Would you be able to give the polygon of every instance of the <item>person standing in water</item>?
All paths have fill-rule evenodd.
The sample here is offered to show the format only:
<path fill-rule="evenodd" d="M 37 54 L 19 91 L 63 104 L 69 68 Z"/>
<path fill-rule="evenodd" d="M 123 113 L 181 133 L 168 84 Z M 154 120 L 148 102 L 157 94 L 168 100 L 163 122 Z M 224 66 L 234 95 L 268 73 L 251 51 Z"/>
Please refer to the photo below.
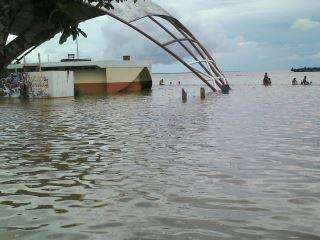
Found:
<path fill-rule="evenodd" d="M 294 86 L 298 85 L 298 82 L 296 78 L 293 78 L 292 83 L 293 87 Z"/>
<path fill-rule="evenodd" d="M 265 73 L 265 75 L 263 81 L 263 85 L 266 86 L 271 86 L 272 85 L 271 78 L 269 78 L 268 73 Z"/>
<path fill-rule="evenodd" d="M 311 83 L 307 81 L 307 76 L 304 76 L 303 81 L 302 80 L 301 85 L 310 85 Z"/>

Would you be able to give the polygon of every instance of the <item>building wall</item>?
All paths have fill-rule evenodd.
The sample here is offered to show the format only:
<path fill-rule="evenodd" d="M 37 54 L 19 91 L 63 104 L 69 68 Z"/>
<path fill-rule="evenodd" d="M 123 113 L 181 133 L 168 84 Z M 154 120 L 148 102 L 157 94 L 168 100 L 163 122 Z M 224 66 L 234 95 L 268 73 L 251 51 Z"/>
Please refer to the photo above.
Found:
<path fill-rule="evenodd" d="M 87 70 L 78 70 L 74 72 L 74 76 L 75 82 L 76 84 L 89 83 L 129 83 L 134 81 L 137 80 L 140 74 L 144 69 L 144 68 L 139 67 L 141 68 L 109 68 L 105 69 Z M 149 81 L 151 79 L 145 79 L 145 81 Z"/>
<path fill-rule="evenodd" d="M 52 72 L 45 72 L 46 77 L 47 75 L 49 86 L 49 96 L 53 98 L 68 97 L 73 97 L 74 95 L 74 72 L 72 71 L 56 71 Z"/>
<path fill-rule="evenodd" d="M 106 83 L 107 81 L 106 74 L 106 70 L 104 69 L 97 69 L 93 70 L 76 70 L 74 73 L 75 84 L 90 83 Z"/>
<path fill-rule="evenodd" d="M 48 82 L 47 91 L 49 97 L 51 98 L 72 97 L 74 96 L 74 73 L 71 71 L 47 71 L 45 72 L 32 72 L 28 73 L 31 78 L 46 78 Z"/>
<path fill-rule="evenodd" d="M 143 68 L 107 68 L 106 71 L 107 79 L 107 83 L 129 83 L 135 81 L 139 75 Z"/>
<path fill-rule="evenodd" d="M 82 93 L 93 94 L 116 93 L 122 91 L 135 92 L 151 88 L 152 84 L 150 69 L 146 67 L 109 67 L 105 69 L 89 70 L 83 70 L 75 71 L 75 90 Z"/>
<path fill-rule="evenodd" d="M 67 92 L 65 92 L 64 82 L 66 80 L 69 84 L 68 80 L 71 75 L 67 76 L 62 73 L 68 69 L 73 69 L 73 76 L 74 86 L 73 88 L 76 93 L 95 94 L 116 93 L 121 91 L 125 92 L 134 92 L 151 89 L 152 85 L 151 68 L 151 63 L 147 61 L 79 61 L 74 62 L 67 62 L 45 63 L 42 64 L 43 73 L 51 76 L 48 78 L 53 78 L 56 83 L 60 82 L 55 86 L 50 87 L 51 90 L 56 88 L 55 92 L 51 93 L 54 97 L 70 95 L 70 85 L 67 86 Z M 13 64 L 8 67 L 9 69 L 14 70 L 26 71 L 27 68 L 31 72 L 37 71 L 38 65 L 36 64 Z M 3 90 L 0 94 L 6 94 Z"/>

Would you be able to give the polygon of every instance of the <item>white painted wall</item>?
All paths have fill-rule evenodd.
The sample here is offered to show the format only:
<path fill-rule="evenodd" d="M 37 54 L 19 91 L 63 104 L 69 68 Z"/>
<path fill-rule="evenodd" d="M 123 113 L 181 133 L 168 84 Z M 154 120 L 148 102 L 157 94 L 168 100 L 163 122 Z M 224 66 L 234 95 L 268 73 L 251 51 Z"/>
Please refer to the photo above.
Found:
<path fill-rule="evenodd" d="M 48 93 L 50 98 L 51 98 L 74 97 L 74 75 L 73 71 L 48 71 L 44 72 L 33 72 L 27 73 L 31 76 L 40 75 L 45 76 L 48 80 Z"/>
<path fill-rule="evenodd" d="M 49 93 L 50 97 L 56 98 L 63 97 L 74 97 L 74 72 L 72 71 L 53 71 L 49 72 L 45 72 L 47 79 L 48 77 L 49 83 Z"/>

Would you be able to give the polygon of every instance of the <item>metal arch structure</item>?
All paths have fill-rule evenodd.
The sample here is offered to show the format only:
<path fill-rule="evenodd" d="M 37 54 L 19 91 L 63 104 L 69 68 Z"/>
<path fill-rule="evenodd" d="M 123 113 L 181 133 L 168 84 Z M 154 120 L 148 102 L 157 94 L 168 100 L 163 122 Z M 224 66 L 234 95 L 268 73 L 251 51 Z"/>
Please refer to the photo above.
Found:
<path fill-rule="evenodd" d="M 97 17 L 107 15 L 119 21 L 135 30 L 163 49 L 192 72 L 209 87 L 215 92 L 222 90 L 226 85 L 229 89 L 228 81 L 222 72 L 209 52 L 193 34 L 177 19 L 171 15 L 161 7 L 150 0 L 140 0 L 135 3 L 133 0 L 129 0 L 119 3 L 114 3 L 114 9 L 109 10 L 98 8 L 88 3 L 76 2 L 73 10 L 70 9 L 70 13 L 79 23 Z M 15 20 L 9 32 L 18 36 L 29 31 L 27 35 L 32 36 L 44 32 L 50 32 L 51 35 L 60 32 L 60 29 L 56 29 L 51 26 L 46 26 L 45 23 L 39 22 L 37 26 L 33 26 L 36 19 L 33 18 L 29 13 L 26 5 L 24 10 Z M 150 32 L 144 30 L 134 24 L 142 19 L 146 20 L 171 38 L 169 41 L 163 42 L 152 36 Z M 50 39 L 44 38 L 40 41 L 36 41 L 31 44 L 27 44 L 20 50 L 26 49 L 20 54 L 24 56 L 40 44 Z M 185 55 L 181 57 L 176 49 L 171 49 L 172 46 L 177 44 L 184 51 Z M 192 63 L 185 61 L 185 56 L 193 59 Z"/>
<path fill-rule="evenodd" d="M 229 87 L 228 81 L 222 72 L 209 52 L 200 42 L 179 20 L 172 16 L 166 11 L 158 5 L 149 0 L 145 0 L 139 3 L 134 3 L 130 1 L 115 6 L 113 10 L 108 11 L 104 10 L 105 14 L 127 25 L 153 42 L 164 50 L 181 63 L 194 74 L 210 88 L 215 92 L 220 91 L 225 84 Z M 135 22 L 142 19 L 147 19 L 155 24 L 158 28 L 171 37 L 171 40 L 166 42 L 161 42 L 139 27 L 134 25 Z M 191 63 L 185 61 L 180 55 L 168 47 L 174 44 L 177 44 L 184 49 L 185 52 L 195 61 Z M 160 19 L 166 21 L 177 32 L 170 31 L 169 28 L 164 25 L 159 21 Z M 176 36 L 178 32 L 180 36 Z M 189 43 L 188 45 L 184 43 Z"/>

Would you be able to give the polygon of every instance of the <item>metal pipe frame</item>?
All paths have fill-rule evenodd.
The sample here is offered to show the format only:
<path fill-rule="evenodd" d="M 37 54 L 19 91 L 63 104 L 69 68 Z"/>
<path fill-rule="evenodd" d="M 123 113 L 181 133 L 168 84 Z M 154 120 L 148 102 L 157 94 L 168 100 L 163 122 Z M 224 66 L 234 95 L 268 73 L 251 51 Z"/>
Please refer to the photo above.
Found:
<path fill-rule="evenodd" d="M 195 41 L 192 39 L 185 38 L 181 38 L 179 39 L 168 41 L 169 42 L 162 44 L 165 46 L 167 46 L 173 44 L 177 42 L 190 41 Z"/>
<path fill-rule="evenodd" d="M 216 82 L 219 86 L 224 84 L 228 84 L 228 83 L 225 77 L 222 72 L 218 67 L 215 62 L 213 58 L 200 42 L 181 22 L 174 18 L 170 16 L 166 16 L 156 15 L 159 17 L 166 20 L 167 21 L 172 24 L 173 27 L 177 30 L 187 39 L 188 39 L 193 48 L 195 49 L 202 59 L 209 60 L 210 60 L 209 65 L 210 72 L 213 71 L 215 75 L 219 76 L 220 81 Z M 203 67 L 201 63 L 199 63 L 202 67 Z"/>
<path fill-rule="evenodd" d="M 200 66 L 207 74 L 211 75 L 210 80 L 215 79 L 217 79 L 212 76 L 214 75 L 219 76 L 219 80 L 216 80 L 212 82 L 217 85 L 220 89 L 224 83 L 220 81 L 220 79 L 222 75 L 220 72 L 213 68 L 209 65 L 209 67 L 204 65 L 202 61 L 197 57 L 192 52 L 183 42 L 164 26 L 157 21 L 154 16 L 146 16 L 148 17 L 167 33 L 187 51 L 193 58 L 193 59 L 197 61 Z M 200 44 L 198 40 L 193 37 L 195 36 L 186 34 L 182 31 L 180 29 L 177 24 L 174 24 L 174 22 L 179 22 L 177 23 L 181 24 L 178 20 L 171 17 L 165 16 L 166 17 L 161 16 L 157 16 L 171 23 L 174 28 L 183 35 L 196 51 L 204 61 L 208 59 L 205 56 L 196 45 L 195 43 Z"/>
<path fill-rule="evenodd" d="M 163 19 L 171 23 L 174 27 L 176 29 L 184 36 L 185 36 L 187 40 L 191 41 L 193 42 L 190 42 L 203 59 L 207 59 L 207 57 L 210 61 L 210 67 L 213 71 L 219 75 L 219 79 L 223 82 L 221 83 L 229 85 L 228 81 L 224 74 L 223 73 L 219 68 L 211 55 L 207 50 L 200 42 L 180 21 L 173 17 L 169 15 L 149 14 L 149 15 L 142 17 L 130 22 L 131 23 L 142 19 L 148 17 L 154 20 L 156 16 Z M 171 35 L 173 34 L 166 28 L 160 24 L 160 27 L 164 30 L 174 38 L 176 39 L 176 37 Z M 196 43 L 200 48 L 206 56 L 206 57 L 201 53 L 198 47 L 192 43 Z M 159 21 L 155 21 L 156 22 L 159 26 Z"/>
<path fill-rule="evenodd" d="M 192 58 L 198 62 L 200 66 L 207 74 L 212 75 L 212 70 L 206 66 L 204 65 L 202 61 L 199 61 L 199 58 L 195 56 L 195 55 L 183 42 L 170 31 L 152 16 L 146 16 L 148 17 L 161 28 L 174 39 L 174 41 L 179 43 L 187 52 Z M 200 57 L 204 58 L 204 57 L 201 53 L 196 47 L 193 43 L 193 41 L 196 42 L 198 41 L 194 39 L 192 39 L 188 36 L 184 34 L 183 35 L 188 42 L 192 43 L 192 45 L 200 55 Z M 213 81 L 213 84 L 218 86 L 214 86 L 215 89 L 221 89 L 222 85 L 219 81 Z M 174 24 L 173 26 L 174 28 L 179 31 L 179 30 Z M 215 78 L 211 77 L 208 79 L 211 80 Z M 168 19 L 164 18 L 162 19 L 164 19 L 168 21 Z M 205 75 L 205 73 L 202 74 Z M 162 16 L 157 16 L 160 17 Z"/>
<path fill-rule="evenodd" d="M 210 54 L 204 47 L 195 37 L 183 24 L 176 19 L 172 18 L 165 17 L 164 19 L 167 19 L 183 36 L 188 37 L 188 38 L 194 40 L 189 43 L 195 48 L 198 53 L 203 59 L 210 60 L 209 65 L 210 70 L 214 72 L 221 80 L 220 84 L 219 83 L 218 81 L 218 85 L 223 84 L 227 84 L 227 83 L 224 76 L 222 72 L 217 66 L 213 58 Z M 194 44 L 197 43 L 200 48 L 200 49 Z"/>
<path fill-rule="evenodd" d="M 213 58 L 207 50 L 197 39 L 182 23 L 175 19 L 174 19 L 177 23 L 171 23 L 178 26 L 175 26 L 179 29 L 180 29 L 190 36 L 199 46 L 209 59 L 212 60 L 212 63 L 211 63 L 216 70 L 220 72 L 223 77 L 222 80 L 224 80 L 224 83 L 228 85 L 229 85 L 228 81 L 224 74 L 223 73 L 219 68 Z M 167 18 L 167 16 L 163 17 L 166 18 Z M 172 18 L 171 21 L 172 22 Z"/>
<path fill-rule="evenodd" d="M 184 25 L 175 18 L 169 15 L 150 14 L 134 20 L 132 21 L 128 21 L 114 14 L 110 11 L 99 9 L 95 15 L 98 16 L 107 15 L 123 23 L 144 36 L 160 47 L 181 63 L 194 74 L 210 88 L 215 92 L 221 90 L 223 85 L 228 84 L 227 80 L 216 64 L 213 58 L 203 45 L 198 40 Z M 133 23 L 144 18 L 150 19 L 153 22 L 166 33 L 173 39 L 165 43 L 162 43 L 140 28 L 134 25 Z M 188 55 L 194 59 L 194 60 L 202 70 L 202 71 L 188 63 L 173 50 L 168 47 L 175 43 L 176 43 L 184 49 Z M 174 29 L 176 33 L 172 32 L 165 26 L 160 23 L 157 18 L 167 21 Z M 36 48 L 38 46 L 34 46 L 21 55 L 23 57 L 18 58 L 17 61 L 21 60 L 26 55 Z M 177 33 L 181 35 L 183 37 L 177 37 Z M 186 42 L 191 44 L 187 45 L 186 46 Z"/>
<path fill-rule="evenodd" d="M 105 15 L 109 16 L 121 22 L 130 27 L 160 47 L 181 63 L 194 74 L 202 81 L 211 89 L 215 92 L 220 91 L 223 85 L 228 84 L 223 74 L 220 70 L 216 65 L 214 60 L 207 50 L 203 46 L 190 32 L 187 28 L 186 28 L 176 19 L 170 16 L 154 15 L 148 15 L 130 22 L 125 20 L 110 12 L 105 12 Z M 133 23 L 144 18 L 147 18 L 151 20 L 159 27 L 172 37 L 172 40 L 165 43 L 162 43 L 144 31 L 140 28 L 134 25 Z M 192 64 L 187 63 L 185 60 L 168 47 L 173 44 L 178 43 L 195 61 L 204 71 L 203 72 L 192 66 Z M 184 37 L 182 38 L 177 36 L 167 28 L 163 25 L 156 19 L 158 17 L 167 21 Z M 188 46 L 183 43 L 188 41 L 199 56 L 197 57 Z"/>
<path fill-rule="evenodd" d="M 167 47 L 165 46 L 157 40 L 150 35 L 145 32 L 139 28 L 133 25 L 132 23 L 125 20 L 109 12 L 106 12 L 106 16 L 107 15 L 121 22 L 130 27 L 150 40 L 163 49 L 180 62 L 187 68 L 192 72 L 201 80 L 211 89 L 215 92 L 216 92 L 220 89 L 215 88 L 207 79 L 198 72 L 197 73 L 196 69 L 186 62 L 175 53 Z"/>

